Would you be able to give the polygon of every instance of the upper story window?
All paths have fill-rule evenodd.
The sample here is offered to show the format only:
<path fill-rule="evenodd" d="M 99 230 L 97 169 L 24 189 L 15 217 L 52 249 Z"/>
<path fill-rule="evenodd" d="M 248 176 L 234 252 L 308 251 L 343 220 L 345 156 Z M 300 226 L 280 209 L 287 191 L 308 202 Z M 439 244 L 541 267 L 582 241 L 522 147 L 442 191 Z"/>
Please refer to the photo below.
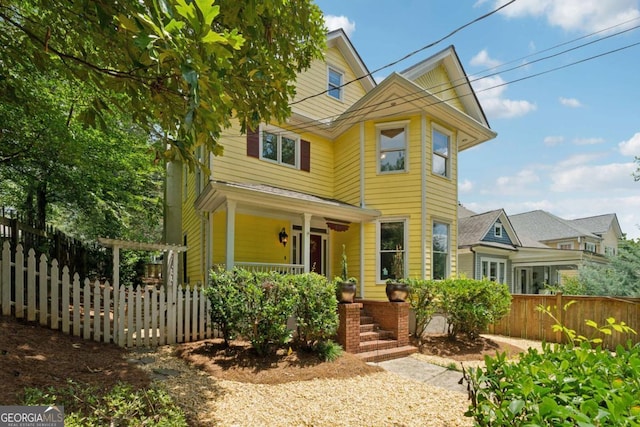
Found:
<path fill-rule="evenodd" d="M 557 244 L 559 249 L 568 250 L 572 250 L 573 248 L 573 243 L 571 242 L 562 242 Z"/>
<path fill-rule="evenodd" d="M 613 247 L 606 246 L 605 249 L 605 255 L 612 256 L 614 256 L 616 253 L 616 249 Z"/>
<path fill-rule="evenodd" d="M 591 242 L 585 242 L 585 250 L 588 252 L 596 253 L 596 244 Z"/>
<path fill-rule="evenodd" d="M 266 126 L 261 132 L 260 147 L 260 158 L 264 160 L 272 161 L 276 163 L 293 167 L 298 167 L 299 151 L 299 136 L 274 128 L 270 126 Z"/>
<path fill-rule="evenodd" d="M 342 100 L 343 96 L 343 84 L 344 74 L 333 67 L 328 67 L 328 79 L 327 94 L 332 97 L 338 100 Z"/>
<path fill-rule="evenodd" d="M 449 266 L 450 252 L 449 235 L 450 237 L 449 225 L 444 223 L 435 222 L 433 223 L 432 246 L 432 278 L 436 280 L 444 279 L 449 276 Z"/>
<path fill-rule="evenodd" d="M 450 167 L 451 141 L 451 134 L 439 128 L 434 127 L 432 131 L 433 156 L 432 159 L 432 170 L 434 174 L 449 178 L 451 177 Z"/>
<path fill-rule="evenodd" d="M 494 226 L 494 236 L 499 238 L 502 237 L 503 233 L 503 228 L 502 224 L 497 222 Z"/>
<path fill-rule="evenodd" d="M 379 125 L 377 126 L 378 148 L 378 171 L 382 173 L 391 172 L 406 171 L 406 157 L 408 133 L 408 129 L 407 122 L 395 122 Z"/>

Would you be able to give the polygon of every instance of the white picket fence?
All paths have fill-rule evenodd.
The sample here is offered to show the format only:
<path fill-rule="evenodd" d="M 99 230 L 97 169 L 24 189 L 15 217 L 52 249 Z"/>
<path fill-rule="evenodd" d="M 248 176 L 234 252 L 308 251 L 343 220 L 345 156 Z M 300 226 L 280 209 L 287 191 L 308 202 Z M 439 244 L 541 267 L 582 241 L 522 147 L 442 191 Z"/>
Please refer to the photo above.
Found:
<path fill-rule="evenodd" d="M 209 303 L 201 288 L 182 287 L 169 283 L 167 289 L 151 287 L 113 286 L 106 282 L 91 282 L 87 278 L 82 283 L 77 273 L 70 277 L 68 266 L 59 267 L 56 259 L 49 262 L 43 253 L 37 262 L 34 250 L 30 249 L 25 260 L 22 245 L 17 245 L 13 258 L 9 242 L 4 242 L 0 262 L 0 305 L 2 314 L 37 322 L 41 325 L 89 340 L 115 343 L 122 347 L 150 347 L 167 344 L 195 341 L 215 336 L 208 317 Z M 177 259 L 175 254 L 170 252 L 168 257 L 170 265 Z"/>

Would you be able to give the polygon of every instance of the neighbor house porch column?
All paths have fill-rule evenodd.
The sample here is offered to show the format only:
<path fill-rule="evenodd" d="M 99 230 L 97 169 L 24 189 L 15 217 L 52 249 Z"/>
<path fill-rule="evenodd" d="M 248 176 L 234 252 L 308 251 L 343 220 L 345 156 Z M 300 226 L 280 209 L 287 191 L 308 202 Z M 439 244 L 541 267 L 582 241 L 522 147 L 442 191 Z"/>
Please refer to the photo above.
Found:
<path fill-rule="evenodd" d="M 236 202 L 227 199 L 226 204 L 226 269 L 229 270 L 233 269 L 235 260 L 234 261 L 235 245 L 235 224 Z"/>

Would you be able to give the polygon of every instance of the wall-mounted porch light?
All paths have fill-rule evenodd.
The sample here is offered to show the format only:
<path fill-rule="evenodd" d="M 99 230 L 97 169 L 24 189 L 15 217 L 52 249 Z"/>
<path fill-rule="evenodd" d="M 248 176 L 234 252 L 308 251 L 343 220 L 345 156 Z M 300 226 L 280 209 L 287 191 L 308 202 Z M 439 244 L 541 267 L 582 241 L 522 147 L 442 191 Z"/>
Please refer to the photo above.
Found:
<path fill-rule="evenodd" d="M 280 244 L 281 242 L 285 248 L 288 241 L 288 235 L 286 232 L 284 226 L 281 231 L 280 231 L 278 235 L 279 239 Z"/>

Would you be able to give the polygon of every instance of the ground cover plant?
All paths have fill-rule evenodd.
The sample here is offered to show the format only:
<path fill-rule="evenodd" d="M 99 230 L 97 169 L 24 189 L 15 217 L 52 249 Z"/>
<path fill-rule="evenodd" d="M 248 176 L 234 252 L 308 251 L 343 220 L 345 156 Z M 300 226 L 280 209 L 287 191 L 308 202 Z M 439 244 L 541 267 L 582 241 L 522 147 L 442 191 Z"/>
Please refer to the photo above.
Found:
<path fill-rule="evenodd" d="M 613 351 L 603 348 L 599 337 L 589 338 L 580 335 L 558 323 L 553 329 L 564 332 L 567 342 L 563 344 L 553 344 L 544 343 L 542 352 L 531 348 L 516 361 L 507 360 L 506 354 L 499 354 L 494 357 L 485 357 L 485 368 L 471 369 L 468 376 L 471 404 L 466 415 L 473 418 L 478 426 L 532 425 L 547 426 L 639 426 L 640 420 L 640 345 L 632 345 L 630 340 L 625 347 L 620 345 Z M 636 333 L 624 323 L 618 323 L 610 317 L 603 326 L 591 321 L 586 322 L 599 334 L 610 334 L 614 332 Z M 550 308 L 539 307 L 541 311 L 551 314 Z"/>

